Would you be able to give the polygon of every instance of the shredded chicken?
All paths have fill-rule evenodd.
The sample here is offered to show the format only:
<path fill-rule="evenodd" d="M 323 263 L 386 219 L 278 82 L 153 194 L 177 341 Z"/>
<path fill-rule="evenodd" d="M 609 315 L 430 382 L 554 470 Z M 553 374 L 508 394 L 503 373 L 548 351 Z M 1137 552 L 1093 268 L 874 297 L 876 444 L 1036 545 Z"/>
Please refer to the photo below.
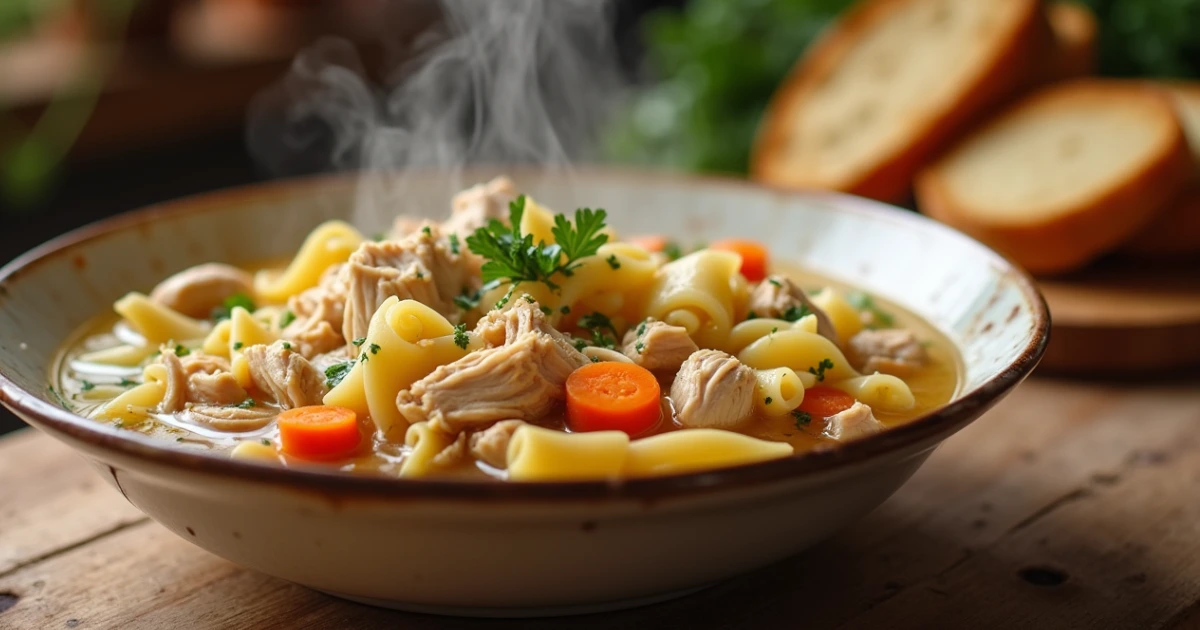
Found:
<path fill-rule="evenodd" d="M 504 419 L 536 420 L 548 414 L 565 396 L 565 381 L 572 371 L 590 362 L 582 353 L 546 334 L 531 332 L 509 341 L 507 345 L 473 352 L 459 360 L 439 367 L 430 374 L 399 393 L 397 403 L 400 413 L 411 423 L 428 420 L 436 427 L 448 433 L 454 433 L 470 427 L 487 425 Z"/>
<path fill-rule="evenodd" d="M 928 361 L 927 353 L 913 333 L 905 329 L 893 329 L 871 330 L 862 330 L 851 338 L 847 345 L 847 356 L 851 363 L 864 373 L 880 372 L 901 377 L 908 376 Z"/>
<path fill-rule="evenodd" d="M 295 318 L 282 332 L 282 337 L 293 345 L 296 352 L 309 359 L 345 346 L 347 341 L 342 335 L 343 317 L 349 286 L 349 271 L 344 264 L 333 265 L 325 271 L 318 285 L 290 298 L 287 306 Z"/>
<path fill-rule="evenodd" d="M 772 275 L 757 285 L 750 295 L 749 308 L 756 316 L 764 318 L 789 318 L 800 312 L 807 311 L 813 313 L 817 319 L 817 333 L 837 344 L 840 343 L 835 329 L 826 313 L 810 301 L 804 291 L 787 277 L 779 275 Z"/>
<path fill-rule="evenodd" d="M 478 288 L 478 279 L 461 256 L 452 252 L 436 228 L 420 231 L 399 241 L 365 242 L 351 255 L 349 263 L 349 294 L 345 307 L 342 334 L 347 341 L 366 336 L 370 320 L 379 306 L 388 298 L 394 296 L 404 299 L 415 299 L 453 320 L 457 320 L 460 312 L 453 300 L 457 296 Z"/>
<path fill-rule="evenodd" d="M 501 176 L 459 192 L 452 199 L 452 215 L 442 226 L 442 231 L 447 234 L 457 234 L 462 239 L 469 235 L 492 219 L 508 220 L 508 204 L 518 196 L 515 186 L 509 178 Z"/>
<path fill-rule="evenodd" d="M 325 393 L 324 377 L 310 362 L 298 353 L 286 348 L 283 341 L 268 345 L 257 345 L 246 348 L 243 352 L 250 374 L 255 386 L 272 397 L 278 405 L 284 409 L 320 404 Z"/>
<path fill-rule="evenodd" d="M 246 408 L 234 406 L 196 405 L 185 410 L 180 414 L 181 418 L 187 421 L 216 430 L 226 432 L 242 432 L 253 431 L 263 428 L 279 413 L 277 409 L 261 406 Z"/>
<path fill-rule="evenodd" d="M 850 441 L 883 431 L 885 427 L 874 416 L 870 407 L 860 402 L 856 402 L 851 407 L 830 417 L 826 418 L 826 427 L 823 433 L 829 438 L 839 441 Z"/>
<path fill-rule="evenodd" d="M 213 309 L 221 306 L 227 298 L 239 294 L 252 294 L 253 278 L 249 273 L 228 265 L 217 263 L 209 263 L 192 267 L 170 276 L 157 285 L 150 294 L 151 299 L 176 311 L 194 318 L 207 319 Z"/>
<path fill-rule="evenodd" d="M 468 438 L 467 433 L 462 432 L 457 435 L 455 440 L 432 458 L 432 463 L 436 466 L 444 468 L 452 467 L 462 460 L 467 455 L 467 444 Z"/>
<path fill-rule="evenodd" d="M 471 434 L 469 441 L 470 452 L 476 458 L 496 468 L 507 469 L 507 456 L 508 446 L 515 431 L 525 423 L 519 420 L 502 420 L 483 430 Z"/>
<path fill-rule="evenodd" d="M 570 338 L 556 329 L 547 321 L 546 316 L 537 302 L 531 302 L 522 298 L 511 299 L 503 308 L 491 310 L 476 323 L 475 332 L 485 343 L 488 347 L 504 346 L 528 333 L 535 332 L 545 334 L 566 345 L 573 348 Z"/>
<path fill-rule="evenodd" d="M 705 349 L 693 353 L 682 364 L 671 387 L 670 392 L 679 422 L 689 428 L 707 428 L 732 429 L 742 424 L 752 416 L 757 383 L 754 371 L 726 353 Z"/>
<path fill-rule="evenodd" d="M 622 352 L 635 363 L 647 369 L 676 372 L 686 359 L 699 349 L 697 345 L 688 334 L 685 328 L 650 319 L 629 330 L 624 337 Z"/>
<path fill-rule="evenodd" d="M 240 403 L 249 396 L 230 371 L 229 363 L 224 358 L 200 353 L 193 353 L 181 358 L 170 348 L 163 346 L 160 350 L 161 361 L 167 369 L 166 392 L 159 406 L 161 412 L 169 413 L 181 411 L 190 403 L 222 405 Z"/>

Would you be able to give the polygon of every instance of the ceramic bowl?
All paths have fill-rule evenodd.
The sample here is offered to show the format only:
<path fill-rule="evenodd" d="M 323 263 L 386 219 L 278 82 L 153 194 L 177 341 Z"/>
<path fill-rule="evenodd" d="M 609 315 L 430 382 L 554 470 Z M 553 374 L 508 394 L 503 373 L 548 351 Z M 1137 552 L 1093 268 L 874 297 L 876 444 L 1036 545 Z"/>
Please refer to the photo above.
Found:
<path fill-rule="evenodd" d="M 186 540 L 240 565 L 346 598 L 403 609 L 473 615 L 536 615 L 591 611 L 638 604 L 687 592 L 794 554 L 843 528 L 885 500 L 920 466 L 939 443 L 986 411 L 1035 368 L 1047 341 L 1049 313 L 1029 278 L 1007 260 L 961 234 L 917 215 L 849 196 L 779 191 L 736 181 L 661 174 L 587 171 L 570 174 L 513 173 L 518 185 L 552 208 L 605 207 L 621 232 L 671 233 L 688 243 L 735 235 L 760 239 L 781 257 L 892 300 L 931 321 L 957 344 L 965 364 L 964 382 L 952 403 L 903 426 L 835 450 L 717 471 L 634 481 L 526 484 L 368 478 L 315 470 L 288 470 L 192 450 L 75 416 L 55 403 L 46 388 L 57 348 L 72 331 L 131 289 L 146 291 L 170 273 L 204 261 L 242 262 L 288 256 L 321 219 L 350 216 L 356 202 L 374 202 L 377 211 L 355 213 L 365 230 L 382 227 L 394 208 L 443 217 L 452 189 L 490 175 L 482 172 L 455 181 L 432 175 L 408 176 L 398 188 L 379 180 L 367 187 L 348 177 L 287 181 L 199 196 L 110 219 L 57 238 L 0 269 L 0 401 L 31 424 L 78 450 L 135 506 Z"/>

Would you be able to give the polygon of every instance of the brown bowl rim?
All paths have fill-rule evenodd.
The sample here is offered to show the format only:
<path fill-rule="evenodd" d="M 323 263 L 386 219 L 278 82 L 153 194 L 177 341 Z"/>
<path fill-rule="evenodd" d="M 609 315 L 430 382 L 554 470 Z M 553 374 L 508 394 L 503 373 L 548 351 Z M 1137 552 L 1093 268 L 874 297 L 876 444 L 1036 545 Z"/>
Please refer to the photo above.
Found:
<path fill-rule="evenodd" d="M 1032 277 L 1012 261 L 966 235 L 927 217 L 868 199 L 835 192 L 778 187 L 724 176 L 613 168 L 576 169 L 572 177 L 596 177 L 673 179 L 681 184 L 741 188 L 790 196 L 803 195 L 838 206 L 838 210 L 871 215 L 887 221 L 915 224 L 971 242 L 1004 273 L 1012 276 L 1033 308 L 1034 333 L 1016 359 L 979 386 L 947 404 L 889 431 L 830 449 L 807 452 L 787 458 L 708 471 L 629 480 L 504 483 L 492 480 L 398 479 L 315 468 L 289 468 L 228 458 L 213 453 L 184 450 L 157 439 L 83 418 L 20 387 L 0 370 L 0 402 L 57 432 L 108 451 L 149 463 L 257 483 L 275 484 L 332 498 L 410 498 L 483 501 L 591 499 L 656 499 L 827 473 L 920 445 L 936 437 L 938 443 L 983 414 L 1033 371 L 1047 348 L 1050 330 L 1050 312 Z M 34 248 L 0 268 L 0 296 L 7 292 L 7 284 L 24 272 L 75 246 L 164 218 L 203 212 L 214 206 L 336 184 L 345 185 L 351 175 L 337 174 L 284 179 L 197 194 L 130 211 L 80 227 Z M 506 169 L 517 179 L 535 169 Z"/>

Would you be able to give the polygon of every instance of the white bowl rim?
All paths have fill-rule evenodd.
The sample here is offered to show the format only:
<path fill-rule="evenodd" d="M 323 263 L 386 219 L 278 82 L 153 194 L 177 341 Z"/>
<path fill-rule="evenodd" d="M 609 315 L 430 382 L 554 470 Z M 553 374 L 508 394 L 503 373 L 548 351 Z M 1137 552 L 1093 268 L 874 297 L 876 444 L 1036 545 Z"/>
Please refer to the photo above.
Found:
<path fill-rule="evenodd" d="M 573 171 L 572 177 L 670 179 L 687 186 L 737 187 L 789 196 L 806 196 L 836 206 L 839 211 L 870 215 L 878 219 L 912 225 L 967 241 L 1017 284 L 1032 309 L 1032 332 L 1016 358 L 982 383 L 943 406 L 887 431 L 833 448 L 807 452 L 786 458 L 714 470 L 628 480 L 506 483 L 493 480 L 399 479 L 311 467 L 287 467 L 235 459 L 217 453 L 179 449 L 160 439 L 89 420 L 45 400 L 16 384 L 0 369 L 0 402 L 46 428 L 96 447 L 149 463 L 259 483 L 266 483 L 341 498 L 410 498 L 484 501 L 607 499 L 654 499 L 719 489 L 727 489 L 831 472 L 933 442 L 940 442 L 982 414 L 1028 376 L 1039 362 L 1049 341 L 1050 313 L 1031 276 L 1011 260 L 958 231 L 919 214 L 860 197 L 828 191 L 790 189 L 722 176 L 608 167 L 587 167 Z M 214 206 L 234 204 L 247 198 L 271 198 L 280 194 L 344 183 L 357 174 L 335 174 L 283 179 L 201 193 L 133 210 L 77 228 L 28 251 L 0 269 L 0 302 L 8 296 L 10 284 L 26 271 L 81 244 L 168 217 L 201 213 Z M 518 180 L 522 173 L 539 173 L 536 169 L 506 168 Z"/>

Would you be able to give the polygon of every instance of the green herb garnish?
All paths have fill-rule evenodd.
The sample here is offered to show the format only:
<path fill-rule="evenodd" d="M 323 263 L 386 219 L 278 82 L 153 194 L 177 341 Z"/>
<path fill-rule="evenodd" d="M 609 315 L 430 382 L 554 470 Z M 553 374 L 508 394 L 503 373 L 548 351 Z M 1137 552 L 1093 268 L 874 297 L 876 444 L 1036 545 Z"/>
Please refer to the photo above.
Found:
<path fill-rule="evenodd" d="M 368 346 L 369 350 L 372 355 L 376 354 L 380 351 L 381 347 L 380 345 L 373 343 Z"/>
<path fill-rule="evenodd" d="M 759 316 L 755 311 L 751 310 L 750 310 L 747 315 L 747 321 L 753 320 L 759 318 Z"/>
<path fill-rule="evenodd" d="M 387 233 L 383 232 L 375 232 L 372 237 L 373 241 L 380 242 L 384 241 L 387 237 Z"/>
<path fill-rule="evenodd" d="M 466 331 L 466 323 L 460 323 L 454 327 L 454 344 L 464 350 L 468 348 L 470 341 Z"/>
<path fill-rule="evenodd" d="M 547 306 L 542 305 L 538 309 L 547 317 L 553 314 L 553 309 Z"/>
<path fill-rule="evenodd" d="M 235 350 L 239 350 L 243 348 L 244 347 L 244 343 L 240 341 L 233 343 L 233 349 Z"/>
<path fill-rule="evenodd" d="M 451 233 L 448 238 L 451 253 L 456 254 L 460 254 L 460 245 L 459 238 L 457 234 Z"/>
<path fill-rule="evenodd" d="M 454 297 L 453 300 L 456 306 L 465 311 L 469 311 L 477 307 L 481 298 L 481 291 L 476 291 L 472 293 L 467 293 L 465 287 L 463 294 Z"/>
<path fill-rule="evenodd" d="M 618 270 L 621 266 L 615 254 L 611 254 L 606 260 L 609 266 L 614 270 Z"/>
<path fill-rule="evenodd" d="M 773 398 L 768 396 L 769 397 L 765 397 L 764 402 L 765 405 L 769 405 L 773 403 Z"/>
<path fill-rule="evenodd" d="M 286 350 L 292 350 L 292 345 L 291 343 L 287 341 L 283 341 L 282 343 L 282 347 Z"/>
<path fill-rule="evenodd" d="M 136 381 L 134 381 L 124 377 L 122 377 L 119 382 L 119 386 L 126 387 L 131 387 L 140 384 Z"/>
<path fill-rule="evenodd" d="M 252 398 L 249 397 L 244 400 L 238 403 L 236 403 L 225 405 L 226 407 L 231 408 L 250 409 L 256 406 L 256 401 Z"/>
<path fill-rule="evenodd" d="M 871 328 L 888 328 L 894 326 L 895 320 L 893 315 L 889 312 L 880 308 L 869 294 L 862 291 L 852 291 L 846 294 L 846 299 L 849 304 L 857 310 L 869 313 L 872 317 L 873 322 Z"/>
<path fill-rule="evenodd" d="M 774 278 L 768 278 L 768 282 L 776 287 L 782 287 L 782 283 L 778 280 Z"/>
<path fill-rule="evenodd" d="M 594 312 L 580 318 L 578 325 L 582 328 L 588 330 L 592 338 L 592 345 L 604 348 L 612 349 L 616 349 L 616 343 L 617 331 L 609 318 L 602 313 Z"/>
<path fill-rule="evenodd" d="M 639 341 L 635 344 L 635 349 L 638 354 L 642 354 L 644 350 L 645 346 L 643 342 Z"/>
<path fill-rule="evenodd" d="M 282 312 L 279 322 L 280 328 L 285 328 L 289 325 L 296 320 L 296 316 L 292 310 L 288 309 Z"/>
<path fill-rule="evenodd" d="M 181 344 L 176 344 L 174 348 L 174 352 L 175 356 L 179 357 L 183 357 L 189 355 L 191 351 L 187 348 Z"/>
<path fill-rule="evenodd" d="M 799 429 L 811 423 L 812 418 L 808 412 L 802 411 L 797 409 L 792 411 L 791 414 L 795 421 L 795 426 Z"/>
<path fill-rule="evenodd" d="M 430 226 L 426 225 L 422 227 L 421 231 L 424 235 L 428 236 L 432 236 L 432 234 Z"/>
<path fill-rule="evenodd" d="M 221 306 L 214 308 L 211 312 L 211 319 L 218 322 L 226 319 L 230 319 L 232 310 L 237 307 L 241 307 L 252 313 L 256 310 L 256 306 L 253 300 L 247 295 L 243 293 L 238 293 L 226 298 L 223 302 Z"/>
<path fill-rule="evenodd" d="M 495 218 L 466 238 L 468 249 L 487 260 L 481 268 L 485 291 L 507 283 L 515 286 L 523 282 L 540 282 L 556 292 L 561 287 L 551 279 L 558 273 L 568 277 L 580 266 L 582 258 L 595 255 L 609 237 L 601 232 L 605 228 L 606 211 L 583 208 L 576 211 L 573 225 L 564 215 L 555 215 L 553 233 L 555 244 L 534 243 L 532 234 L 521 234 L 520 225 L 525 210 L 526 198 L 522 195 L 509 204 L 509 228 Z M 507 303 L 507 297 L 501 303 Z"/>
<path fill-rule="evenodd" d="M 815 375 L 818 381 L 823 381 L 825 378 L 825 371 L 834 368 L 834 364 L 830 358 L 826 358 L 821 360 L 819 364 L 815 368 L 811 367 L 808 370 L 809 373 Z"/>
<path fill-rule="evenodd" d="M 95 388 L 95 384 L 85 379 L 81 381 L 81 391 L 90 391 Z"/>
<path fill-rule="evenodd" d="M 53 386 L 49 386 L 48 391 L 58 404 L 68 411 L 74 411 L 73 407 Z"/>
<path fill-rule="evenodd" d="M 271 446 L 271 443 L 272 444 L 270 440 L 266 438 L 262 438 L 260 441 L 261 444 L 265 446 Z"/>
<path fill-rule="evenodd" d="M 798 306 L 792 306 L 785 310 L 781 316 L 782 319 L 789 322 L 795 322 L 814 312 L 806 305 L 802 304 Z"/>
<path fill-rule="evenodd" d="M 683 256 L 682 250 L 678 244 L 674 242 L 669 242 L 663 247 L 663 252 L 671 262 L 677 260 Z"/>
<path fill-rule="evenodd" d="M 366 337 L 355 338 L 351 343 L 355 346 L 359 346 L 363 345 L 366 341 Z"/>
<path fill-rule="evenodd" d="M 356 361 L 350 360 L 327 367 L 324 372 L 326 379 L 325 384 L 328 389 L 332 389 L 342 382 L 346 375 L 350 372 Z"/>

